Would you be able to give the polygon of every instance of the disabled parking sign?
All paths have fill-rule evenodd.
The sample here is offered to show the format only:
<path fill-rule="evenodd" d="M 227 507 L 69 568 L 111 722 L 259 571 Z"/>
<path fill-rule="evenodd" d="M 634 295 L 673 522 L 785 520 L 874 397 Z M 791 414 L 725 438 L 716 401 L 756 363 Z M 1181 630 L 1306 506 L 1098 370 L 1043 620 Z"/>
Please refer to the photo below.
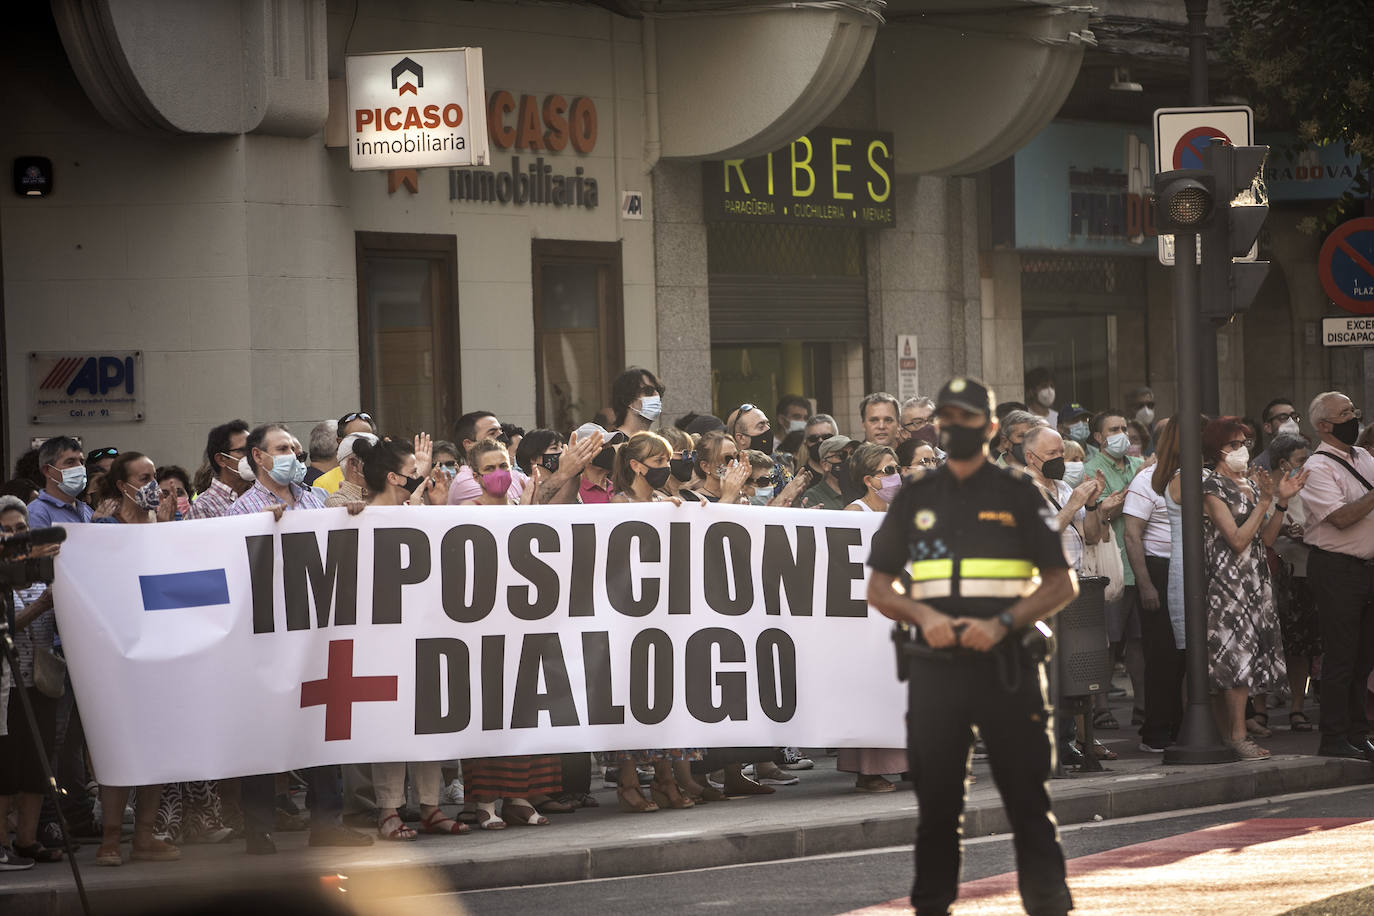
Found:
<path fill-rule="evenodd" d="M 1374 218 L 1365 217 L 1349 221 L 1337 227 L 1323 244 L 1318 261 L 1318 274 L 1324 290 L 1333 303 L 1345 310 L 1357 314 L 1374 314 Z"/>

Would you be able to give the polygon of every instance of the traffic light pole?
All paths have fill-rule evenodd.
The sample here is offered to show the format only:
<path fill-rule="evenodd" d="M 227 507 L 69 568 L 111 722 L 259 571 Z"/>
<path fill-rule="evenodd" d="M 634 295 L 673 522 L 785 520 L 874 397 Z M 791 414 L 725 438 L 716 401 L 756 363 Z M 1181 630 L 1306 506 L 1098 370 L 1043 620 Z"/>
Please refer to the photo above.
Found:
<path fill-rule="evenodd" d="M 1196 107 L 1208 106 L 1207 51 L 1206 19 L 1209 0 L 1185 0 L 1188 28 L 1190 77 L 1189 84 L 1189 105 Z M 1199 316 L 1195 320 L 1195 347 L 1189 351 L 1189 362 L 1196 361 L 1200 367 L 1201 399 L 1201 411 L 1211 417 L 1219 416 L 1219 368 L 1216 326 L 1212 321 Z"/>
<path fill-rule="evenodd" d="M 1178 414 L 1181 486 L 1183 570 L 1188 701 L 1177 742 L 1165 749 L 1165 764 L 1203 764 L 1235 761 L 1235 753 L 1221 741 L 1211 710 L 1208 688 L 1207 615 L 1204 598 L 1206 591 L 1202 533 L 1202 451 L 1199 419 L 1202 366 L 1191 357 L 1198 352 L 1198 331 L 1202 327 L 1197 259 L 1198 235 L 1176 231 L 1174 264 L 1176 348 L 1179 377 L 1179 409 Z"/>

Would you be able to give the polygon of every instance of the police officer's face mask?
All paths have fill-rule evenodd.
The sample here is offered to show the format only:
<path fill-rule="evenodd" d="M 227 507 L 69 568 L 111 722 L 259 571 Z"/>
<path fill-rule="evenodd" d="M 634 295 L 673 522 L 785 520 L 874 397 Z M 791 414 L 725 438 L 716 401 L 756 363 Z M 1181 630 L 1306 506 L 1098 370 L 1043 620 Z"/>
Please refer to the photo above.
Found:
<path fill-rule="evenodd" d="M 950 424 L 940 427 L 940 447 L 951 458 L 957 460 L 965 460 L 975 457 L 983 448 L 985 442 L 988 424 L 977 427 L 970 427 Z"/>

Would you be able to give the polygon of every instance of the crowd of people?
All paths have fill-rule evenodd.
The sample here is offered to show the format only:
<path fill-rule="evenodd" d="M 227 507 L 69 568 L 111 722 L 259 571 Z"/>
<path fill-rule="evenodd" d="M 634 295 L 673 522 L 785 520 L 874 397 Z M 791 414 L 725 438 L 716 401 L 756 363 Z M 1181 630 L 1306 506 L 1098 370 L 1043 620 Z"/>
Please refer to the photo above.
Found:
<path fill-rule="evenodd" d="M 575 430 L 520 429 L 483 410 L 461 416 L 450 440 L 433 440 L 426 432 L 386 435 L 365 411 L 315 425 L 304 443 L 286 425 L 231 420 L 210 429 L 201 465 L 193 474 L 139 452 L 100 448 L 86 453 L 75 438 L 56 436 L 20 459 L 0 498 L 0 528 L 9 533 L 58 524 L 142 524 L 341 507 L 356 515 L 371 506 L 513 506 L 660 501 L 885 512 L 906 479 L 940 472 L 945 453 L 932 399 L 865 396 L 853 438 L 804 398 L 790 394 L 769 410 L 744 402 L 721 417 L 701 412 L 662 422 L 663 386 L 653 372 L 633 366 L 613 381 L 611 407 Z M 308 820 L 290 795 L 293 778 L 308 783 L 310 845 L 344 846 L 550 823 L 550 817 L 598 804 L 590 789 L 598 767 L 624 813 L 647 813 L 776 792 L 814 764 L 797 748 L 752 747 L 624 749 L 574 754 L 346 765 L 236 779 L 136 788 L 101 785 L 98 760 L 89 759 L 63 659 L 50 588 L 40 584 L 15 592 L 13 627 L 21 661 L 12 685 L 30 698 L 75 831 L 101 836 L 96 862 L 117 866 L 132 792 L 132 860 L 174 861 L 182 844 L 244 838 L 249 853 L 274 853 L 273 830 L 303 829 Z M 1202 418 L 1210 688 L 1221 732 L 1242 758 L 1264 758 L 1270 695 L 1289 698 L 1288 728 L 1312 730 L 1305 706 L 1310 680 L 1321 676 L 1321 753 L 1374 758 L 1366 736 L 1365 683 L 1374 653 L 1374 622 L 1365 603 L 1374 597 L 1372 499 L 1355 479 L 1374 479 L 1374 460 L 1357 440 L 1360 413 L 1343 394 L 1327 392 L 1308 410 L 1309 441 L 1291 401 L 1271 401 L 1259 424 L 1236 417 Z M 1058 404 L 1048 372 L 1027 376 L 1027 402 L 999 405 L 996 462 L 1034 480 L 1074 570 L 1107 581 L 1106 650 L 1123 663 L 1132 684 L 1141 749 L 1158 753 L 1176 739 L 1184 707 L 1178 417 L 1155 419 L 1152 392 L 1137 390 L 1124 408 L 1092 411 L 1077 403 Z M 61 860 L 63 844 L 20 704 L 10 699 L 0 735 L 0 870 Z M 905 748 L 843 748 L 836 763 L 860 792 L 890 793 L 909 768 Z M 1061 754 L 1071 765 L 1088 755 L 1114 756 L 1104 744 L 1076 741 L 1083 730 L 1070 719 L 1062 725 Z M 1120 729 L 1103 693 L 1091 714 L 1094 729 Z"/>

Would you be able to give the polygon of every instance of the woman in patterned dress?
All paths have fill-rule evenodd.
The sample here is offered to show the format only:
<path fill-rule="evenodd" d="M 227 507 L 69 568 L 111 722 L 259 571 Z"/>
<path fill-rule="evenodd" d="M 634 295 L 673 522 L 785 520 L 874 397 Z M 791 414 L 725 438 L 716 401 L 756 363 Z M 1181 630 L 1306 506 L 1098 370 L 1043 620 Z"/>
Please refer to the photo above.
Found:
<path fill-rule="evenodd" d="M 462 765 L 465 793 L 464 819 L 472 818 L 483 830 L 503 829 L 508 823 L 526 826 L 546 826 L 550 821 L 536 809 L 542 800 L 561 791 L 561 762 L 558 754 L 464 759 Z M 511 505 L 508 493 L 511 482 L 511 461 L 506 447 L 495 440 L 484 440 L 474 445 L 467 457 L 475 479 L 481 484 L 482 494 L 464 505 Z M 495 811 L 498 799 L 502 804 L 500 816 Z"/>
<path fill-rule="evenodd" d="M 1247 434 L 1239 418 L 1223 417 L 1209 421 L 1201 436 L 1205 459 L 1216 468 L 1203 482 L 1204 507 L 1203 530 L 1208 579 L 1207 586 L 1209 685 L 1213 695 L 1213 710 L 1223 737 L 1243 759 L 1264 759 L 1271 753 L 1252 742 L 1246 732 L 1245 707 L 1248 696 L 1280 688 L 1286 678 L 1282 641 L 1264 548 L 1273 544 L 1283 524 L 1288 499 L 1300 491 L 1306 479 L 1305 470 L 1294 477 L 1281 474 L 1277 485 L 1272 474 L 1261 471 L 1250 473 Z"/>

